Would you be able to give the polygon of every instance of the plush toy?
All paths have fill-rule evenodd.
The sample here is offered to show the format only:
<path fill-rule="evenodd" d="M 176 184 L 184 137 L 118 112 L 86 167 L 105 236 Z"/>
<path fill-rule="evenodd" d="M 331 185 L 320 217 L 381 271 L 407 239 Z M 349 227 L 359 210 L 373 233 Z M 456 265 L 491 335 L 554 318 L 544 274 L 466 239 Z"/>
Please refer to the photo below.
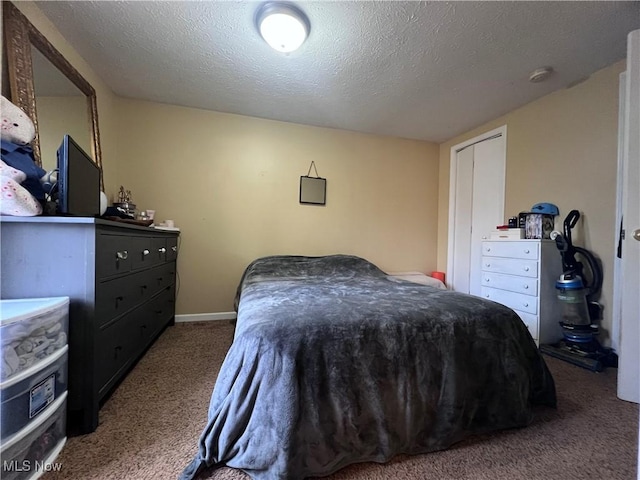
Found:
<path fill-rule="evenodd" d="M 0 101 L 1 119 L 1 135 L 2 139 L 22 146 L 29 145 L 35 137 L 35 127 L 31 119 L 18 107 L 2 96 Z"/>
<path fill-rule="evenodd" d="M 0 136 L 1 147 L 0 182 L 1 201 L 0 206 L 0 213 L 5 215 L 26 216 L 33 216 L 42 214 L 41 202 L 45 200 L 45 192 L 41 182 L 46 175 L 46 171 L 35 164 L 30 144 L 35 137 L 35 127 L 30 118 L 18 107 L 2 96 L 0 102 L 0 115 L 1 119 Z"/>
<path fill-rule="evenodd" d="M 0 214 L 4 215 L 21 216 L 34 216 L 42 214 L 42 206 L 21 184 L 26 178 L 25 173 L 7 165 L 4 161 L 0 160 Z"/>

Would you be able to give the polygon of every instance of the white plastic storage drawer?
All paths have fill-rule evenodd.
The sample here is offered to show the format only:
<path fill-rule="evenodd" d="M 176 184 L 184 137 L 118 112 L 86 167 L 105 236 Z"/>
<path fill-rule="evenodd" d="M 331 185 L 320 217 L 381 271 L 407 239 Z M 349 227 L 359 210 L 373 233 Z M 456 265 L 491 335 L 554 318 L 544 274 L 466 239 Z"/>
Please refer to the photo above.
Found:
<path fill-rule="evenodd" d="M 0 335 L 3 361 L 0 373 L 0 381 L 4 382 L 17 374 L 34 366 L 67 345 L 69 301 L 69 297 L 0 300 Z"/>
<path fill-rule="evenodd" d="M 67 390 L 68 378 L 67 374 L 68 362 L 68 346 L 65 347 L 34 366 L 14 376 L 0 384 L 1 413 L 0 418 L 0 437 L 3 441 L 26 426 L 31 421 L 39 415 L 44 414 L 51 404 Z"/>
<path fill-rule="evenodd" d="M 0 476 L 3 480 L 22 480 L 27 479 L 31 480 L 37 478 L 49 468 L 65 444 L 67 391 L 55 401 L 48 413 L 39 417 L 2 444 L 2 461 Z"/>

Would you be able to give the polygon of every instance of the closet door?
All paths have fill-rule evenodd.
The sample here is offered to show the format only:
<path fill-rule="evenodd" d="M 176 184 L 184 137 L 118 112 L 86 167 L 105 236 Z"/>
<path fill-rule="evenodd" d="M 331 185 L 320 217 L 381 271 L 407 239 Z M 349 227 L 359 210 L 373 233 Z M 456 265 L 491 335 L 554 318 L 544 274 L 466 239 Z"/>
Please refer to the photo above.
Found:
<path fill-rule="evenodd" d="M 620 313 L 618 382 L 617 391 L 618 397 L 624 400 L 640 403 L 640 375 L 639 371 L 640 357 L 638 345 L 640 337 L 640 299 L 638 295 L 640 288 L 640 29 L 629 33 L 627 48 L 627 64 L 625 97 L 624 108 L 622 175 L 622 187 L 621 203 L 625 234 L 621 241 L 621 257 L 620 261 L 621 275 L 616 278 L 614 289 L 621 293 L 616 298 L 620 304 L 613 307 Z"/>
<path fill-rule="evenodd" d="M 505 158 L 505 136 L 503 128 L 499 133 L 489 131 L 486 135 L 452 148 L 452 171 L 450 201 L 450 231 L 448 265 L 451 289 L 480 296 L 481 282 L 481 243 L 483 239 L 488 239 L 490 231 L 504 222 Z"/>

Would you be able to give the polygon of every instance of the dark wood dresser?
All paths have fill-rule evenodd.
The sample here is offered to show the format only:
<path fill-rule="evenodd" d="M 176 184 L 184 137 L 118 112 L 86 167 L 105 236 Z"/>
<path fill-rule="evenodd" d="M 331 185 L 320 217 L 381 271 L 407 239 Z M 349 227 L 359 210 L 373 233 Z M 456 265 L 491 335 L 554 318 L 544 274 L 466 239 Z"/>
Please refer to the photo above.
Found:
<path fill-rule="evenodd" d="M 175 314 L 176 266 L 178 247 L 178 233 L 92 218 L 76 217 L 0 217 L 1 279 L 1 299 L 70 296 L 69 335 L 68 430 L 70 434 L 94 432 L 98 425 L 100 405 L 168 324 L 173 324 Z"/>

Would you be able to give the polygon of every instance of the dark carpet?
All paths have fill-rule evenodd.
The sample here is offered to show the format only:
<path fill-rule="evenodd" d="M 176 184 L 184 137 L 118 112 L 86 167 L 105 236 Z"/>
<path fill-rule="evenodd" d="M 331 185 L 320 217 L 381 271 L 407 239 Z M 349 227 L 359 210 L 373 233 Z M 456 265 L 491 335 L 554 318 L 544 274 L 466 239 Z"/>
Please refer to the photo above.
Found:
<path fill-rule="evenodd" d="M 616 369 L 609 369 L 602 373 L 594 373 L 550 357 L 545 357 L 555 379 L 558 392 L 558 409 L 538 408 L 532 424 L 526 428 L 475 437 L 460 443 L 445 451 L 413 456 L 399 456 L 386 464 L 369 463 L 352 465 L 326 478 L 330 480 L 363 479 L 371 480 L 392 479 L 426 480 L 455 479 L 491 480 L 619 479 L 637 479 L 638 405 L 616 399 Z M 217 374 L 232 339 L 233 327 L 230 323 L 210 322 L 178 325 L 167 329 L 121 384 L 101 409 L 99 428 L 92 434 L 70 438 L 57 460 L 62 466 L 61 472 L 44 474 L 43 480 L 66 479 L 82 480 L 175 479 L 197 451 L 197 439 L 206 422 L 208 403 Z M 208 472 L 203 478 L 219 480 L 247 480 L 248 476 L 237 470 L 223 468 Z"/>

